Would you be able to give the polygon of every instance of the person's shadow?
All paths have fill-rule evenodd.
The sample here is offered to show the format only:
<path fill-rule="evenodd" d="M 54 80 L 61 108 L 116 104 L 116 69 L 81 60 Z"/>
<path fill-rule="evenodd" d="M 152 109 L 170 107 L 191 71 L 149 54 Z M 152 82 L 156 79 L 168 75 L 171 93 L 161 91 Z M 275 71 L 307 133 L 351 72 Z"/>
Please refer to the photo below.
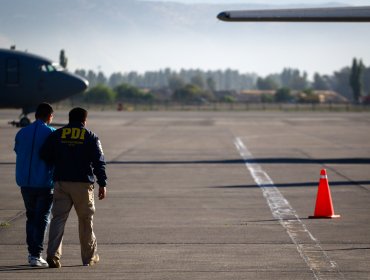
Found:
<path fill-rule="evenodd" d="M 40 267 L 32 267 L 29 265 L 24 264 L 22 265 L 18 265 L 4 266 L 0 266 L 0 273 L 3 272 L 20 271 L 26 271 L 35 270 L 44 269 L 48 269 L 50 268 Z M 73 265 L 71 266 L 62 266 L 65 267 L 82 267 L 82 265 Z"/>
<path fill-rule="evenodd" d="M 43 269 L 46 269 L 42 267 L 32 267 L 29 265 L 12 265 L 10 266 L 0 266 L 0 272 L 20 271 L 25 270 Z"/>

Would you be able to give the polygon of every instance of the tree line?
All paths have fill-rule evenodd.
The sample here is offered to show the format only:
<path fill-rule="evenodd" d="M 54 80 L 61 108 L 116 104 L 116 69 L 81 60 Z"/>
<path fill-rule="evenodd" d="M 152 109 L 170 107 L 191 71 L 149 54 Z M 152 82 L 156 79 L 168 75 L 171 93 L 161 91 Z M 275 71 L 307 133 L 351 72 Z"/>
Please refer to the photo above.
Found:
<path fill-rule="evenodd" d="M 361 60 L 354 58 L 351 66 L 345 67 L 335 72 L 331 75 L 322 75 L 315 73 L 312 80 L 309 80 L 307 73 L 298 69 L 286 68 L 280 73 L 272 74 L 262 77 L 252 73 L 240 73 L 239 71 L 230 69 L 213 71 L 189 70 L 174 71 L 168 68 L 163 70 L 146 72 L 142 74 L 135 72 L 122 73 L 118 72 L 107 77 L 102 71 L 96 72 L 89 70 L 77 69 L 75 73 L 87 79 L 90 85 L 90 89 L 87 94 L 81 95 L 78 99 L 91 102 L 108 103 L 116 101 L 125 102 L 152 101 L 156 99 L 168 99 L 185 102 L 201 102 L 205 100 L 211 101 L 217 99 L 216 93 L 222 91 L 236 91 L 252 89 L 265 90 L 273 90 L 277 93 L 275 101 L 287 101 L 287 91 L 301 91 L 309 94 L 316 90 L 331 90 L 339 93 L 355 103 L 359 103 L 362 98 L 370 94 L 370 67 L 365 67 Z M 63 64 L 67 63 L 63 52 Z M 232 101 L 231 99 L 226 97 L 226 101 Z"/>

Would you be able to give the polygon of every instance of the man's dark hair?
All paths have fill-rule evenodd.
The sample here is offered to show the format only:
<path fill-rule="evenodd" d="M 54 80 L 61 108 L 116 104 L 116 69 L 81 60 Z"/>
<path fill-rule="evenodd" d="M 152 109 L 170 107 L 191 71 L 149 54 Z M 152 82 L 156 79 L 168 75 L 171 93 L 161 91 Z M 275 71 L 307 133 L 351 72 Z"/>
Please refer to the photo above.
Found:
<path fill-rule="evenodd" d="M 36 110 L 35 114 L 35 118 L 37 119 L 41 119 L 45 120 L 46 119 L 54 112 L 52 106 L 48 103 L 44 103 L 46 102 L 39 104 Z"/>
<path fill-rule="evenodd" d="M 69 122 L 77 122 L 84 123 L 86 121 L 87 117 L 87 111 L 85 109 L 78 107 L 74 108 L 69 112 Z"/>

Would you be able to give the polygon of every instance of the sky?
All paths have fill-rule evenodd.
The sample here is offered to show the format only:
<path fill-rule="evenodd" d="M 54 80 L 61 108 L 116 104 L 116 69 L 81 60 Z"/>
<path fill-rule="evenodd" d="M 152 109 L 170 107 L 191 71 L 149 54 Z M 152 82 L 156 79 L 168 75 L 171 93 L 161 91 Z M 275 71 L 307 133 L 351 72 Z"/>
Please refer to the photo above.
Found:
<path fill-rule="evenodd" d="M 255 73 L 262 76 L 281 72 L 285 68 L 296 68 L 307 72 L 311 78 L 314 73 L 329 74 L 351 64 L 353 57 L 362 59 L 366 66 L 370 66 L 370 35 L 370 24 L 264 23 L 227 23 L 216 20 L 217 9 L 208 16 L 199 20 L 193 15 L 196 11 L 187 14 L 177 11 L 178 19 L 163 26 L 169 30 L 150 32 L 150 25 L 155 26 L 155 21 L 145 21 L 146 14 L 140 13 L 129 18 L 124 14 L 119 14 L 120 24 L 114 33 L 109 34 L 110 26 L 103 25 L 105 29 L 98 30 L 100 23 L 94 19 L 94 13 L 84 14 L 87 26 L 75 25 L 69 34 L 58 26 L 54 26 L 52 31 L 43 36 L 45 29 L 48 25 L 48 18 L 43 22 L 38 18 L 33 20 L 39 25 L 28 32 L 25 28 L 11 30 L 11 22 L 6 29 L 0 20 L 0 48 L 7 48 L 12 44 L 16 45 L 17 49 L 29 51 L 58 61 L 60 48 L 65 48 L 71 71 L 81 69 L 101 71 L 108 75 L 114 72 L 123 72 L 136 71 L 140 73 L 170 68 L 174 70 L 187 69 L 218 70 L 232 69 L 244 73 Z M 250 3 L 278 5 L 292 5 L 308 3 L 310 5 L 337 2 L 350 5 L 370 5 L 370 0 L 306 0 L 302 1 L 284 0 L 182 0 L 163 1 L 158 0 L 145 0 L 149 2 L 166 2 L 227 4 L 233 7 L 232 3 Z M 25 9 L 20 10 L 26 23 L 35 15 Z M 21 17 L 13 17 L 11 21 L 21 20 Z M 11 4 L 16 3 L 9 0 L 0 0 Z M 92 0 L 85 0 L 80 2 L 92 3 Z M 8 8 L 2 5 L 3 12 Z M 109 11 L 113 13 L 126 11 Z M 36 3 L 42 0 L 32 0 Z M 78 35 L 73 35 L 76 30 Z M 104 24 L 108 21 L 103 19 Z"/>
<path fill-rule="evenodd" d="M 358 36 L 355 31 L 351 34 L 352 28 L 370 31 L 370 23 L 367 27 L 363 25 L 343 26 L 343 32 L 336 30 L 329 23 L 329 26 L 314 26 L 305 37 L 304 33 L 293 41 L 291 37 L 283 32 L 285 27 L 276 28 L 267 25 L 261 27 L 261 36 L 248 41 L 254 41 L 258 44 L 251 43 L 241 38 L 248 35 L 248 29 L 252 28 L 257 30 L 256 24 L 248 26 L 244 25 L 246 32 L 240 34 L 240 43 L 245 45 L 245 52 L 242 52 L 237 42 L 233 36 L 234 41 L 229 44 L 229 59 L 222 62 L 225 67 L 234 69 L 244 72 L 254 72 L 262 76 L 266 76 L 273 73 L 277 73 L 286 67 L 296 68 L 307 72 L 311 79 L 315 73 L 329 74 L 351 64 L 352 58 L 356 57 L 363 60 L 366 65 L 370 65 L 370 54 L 368 46 L 370 42 L 366 37 Z M 144 0 L 150 2 L 176 2 L 188 4 L 199 3 L 224 4 L 244 3 L 283 5 L 291 5 L 304 4 L 313 5 L 317 4 L 324 5 L 327 3 L 338 3 L 356 6 L 361 6 L 370 5 L 370 0 L 252 0 Z M 204 65 L 208 65 L 210 69 L 220 68 L 220 65 L 216 63 L 214 57 L 221 61 L 222 52 L 216 48 L 212 49 L 213 42 L 208 42 L 210 45 L 210 51 L 203 55 Z M 287 33 L 294 33 L 293 29 L 300 28 L 299 26 L 288 27 L 289 23 L 286 26 Z M 272 33 L 281 33 L 280 38 Z M 270 43 L 275 40 L 275 47 Z M 190 58 L 185 58 L 184 65 Z M 282 42 L 285 40 L 290 42 L 288 43 Z M 271 40 L 267 39 L 271 36 Z M 277 51 L 273 51 L 274 47 Z M 173 61 L 177 60 L 173 57 Z"/>

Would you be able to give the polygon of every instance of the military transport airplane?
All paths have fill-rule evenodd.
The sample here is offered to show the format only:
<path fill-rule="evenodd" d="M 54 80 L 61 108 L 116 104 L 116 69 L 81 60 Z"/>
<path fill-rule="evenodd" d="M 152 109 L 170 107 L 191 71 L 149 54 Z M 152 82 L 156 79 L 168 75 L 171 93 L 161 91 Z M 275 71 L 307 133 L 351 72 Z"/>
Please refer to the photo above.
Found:
<path fill-rule="evenodd" d="M 345 7 L 323 8 L 292 9 L 277 9 L 255 10 L 247 10 L 225 11 L 220 13 L 217 17 L 222 21 L 235 22 L 309 22 L 370 22 L 370 6 L 358 6 L 356 7 Z"/>
<path fill-rule="evenodd" d="M 42 102 L 47 102 L 51 103 L 59 101 L 76 94 L 82 92 L 88 88 L 88 81 L 67 71 L 57 64 L 46 58 L 25 52 L 12 50 L 0 49 L 0 108 L 22 108 L 22 112 L 19 123 L 15 123 L 20 126 L 24 126 L 29 125 L 30 121 L 27 115 L 35 110 L 38 104 Z"/>

